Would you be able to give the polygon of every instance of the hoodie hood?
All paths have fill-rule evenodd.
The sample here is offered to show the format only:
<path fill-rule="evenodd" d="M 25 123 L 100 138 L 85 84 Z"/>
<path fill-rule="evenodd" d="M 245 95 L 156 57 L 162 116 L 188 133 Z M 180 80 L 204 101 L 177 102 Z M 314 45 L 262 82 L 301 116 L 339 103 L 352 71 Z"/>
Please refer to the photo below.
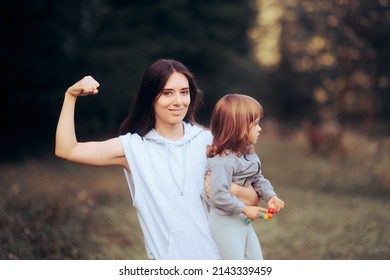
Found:
<path fill-rule="evenodd" d="M 187 145 L 190 141 L 199 135 L 203 130 L 201 127 L 184 122 L 183 123 L 184 131 L 184 135 L 179 139 L 175 141 L 166 138 L 160 135 L 153 129 L 144 136 L 144 139 L 152 141 L 158 144 L 164 145 L 166 153 L 166 158 L 170 173 L 182 197 L 184 194 L 184 190 L 187 171 L 187 164 L 193 162 L 193 158 L 191 149 L 191 145 Z M 173 166 L 177 166 L 176 162 L 179 162 L 180 170 L 176 169 L 174 170 Z"/>
<path fill-rule="evenodd" d="M 184 132 L 184 136 L 179 139 L 175 141 L 169 139 L 159 135 L 156 131 L 157 130 L 153 129 L 147 133 L 144 137 L 147 140 L 151 140 L 157 143 L 164 144 L 170 144 L 178 146 L 184 145 L 190 141 L 203 131 L 203 129 L 198 126 L 190 124 L 190 123 L 183 122 Z"/>

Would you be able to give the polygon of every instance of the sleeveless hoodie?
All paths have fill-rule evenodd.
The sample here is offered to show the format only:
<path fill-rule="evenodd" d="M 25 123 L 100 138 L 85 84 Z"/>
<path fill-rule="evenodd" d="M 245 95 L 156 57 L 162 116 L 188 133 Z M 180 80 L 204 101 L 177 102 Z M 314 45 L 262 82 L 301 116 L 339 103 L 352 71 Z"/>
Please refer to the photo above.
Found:
<path fill-rule="evenodd" d="M 183 137 L 177 141 L 173 141 L 161 136 L 153 129 L 143 137 L 129 133 L 119 137 L 131 171 L 125 169 L 125 173 L 132 199 L 144 236 L 145 246 L 147 254 L 150 259 L 221 259 L 220 254 L 209 230 L 207 215 L 207 205 L 202 196 L 204 185 L 204 176 L 207 164 L 206 153 L 206 145 L 210 144 L 212 140 L 211 133 L 199 127 L 183 122 L 185 132 Z"/>

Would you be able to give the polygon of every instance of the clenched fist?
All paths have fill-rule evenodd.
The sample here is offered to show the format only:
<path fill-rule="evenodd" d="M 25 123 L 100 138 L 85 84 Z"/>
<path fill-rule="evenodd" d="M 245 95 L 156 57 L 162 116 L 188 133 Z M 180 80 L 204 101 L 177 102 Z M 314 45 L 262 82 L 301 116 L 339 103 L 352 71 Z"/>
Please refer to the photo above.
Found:
<path fill-rule="evenodd" d="M 101 85 L 91 76 L 86 76 L 77 82 L 75 84 L 68 88 L 67 92 L 72 95 L 77 97 L 78 96 L 84 96 L 92 94 L 97 94 L 98 92 L 98 87 Z"/>

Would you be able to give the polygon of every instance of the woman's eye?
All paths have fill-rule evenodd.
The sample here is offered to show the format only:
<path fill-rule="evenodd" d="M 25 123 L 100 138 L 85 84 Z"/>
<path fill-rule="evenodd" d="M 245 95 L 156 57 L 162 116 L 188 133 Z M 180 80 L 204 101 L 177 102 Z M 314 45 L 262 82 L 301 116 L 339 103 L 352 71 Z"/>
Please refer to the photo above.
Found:
<path fill-rule="evenodd" d="M 183 91 L 180 93 L 183 95 L 188 95 L 189 93 L 189 91 L 187 90 Z"/>
<path fill-rule="evenodd" d="M 163 93 L 161 94 L 168 96 L 172 94 L 172 92 L 170 91 L 163 91 Z"/>

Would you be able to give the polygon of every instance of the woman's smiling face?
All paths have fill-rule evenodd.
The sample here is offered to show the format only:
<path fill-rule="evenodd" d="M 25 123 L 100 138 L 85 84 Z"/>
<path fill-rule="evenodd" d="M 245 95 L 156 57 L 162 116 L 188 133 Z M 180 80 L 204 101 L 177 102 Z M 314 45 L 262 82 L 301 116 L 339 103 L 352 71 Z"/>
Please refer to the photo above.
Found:
<path fill-rule="evenodd" d="M 155 126 L 164 125 L 172 125 L 181 124 L 187 113 L 190 102 L 190 92 L 188 79 L 182 73 L 174 72 L 169 78 L 166 83 L 162 91 L 158 96 L 154 104 L 155 120 Z"/>

